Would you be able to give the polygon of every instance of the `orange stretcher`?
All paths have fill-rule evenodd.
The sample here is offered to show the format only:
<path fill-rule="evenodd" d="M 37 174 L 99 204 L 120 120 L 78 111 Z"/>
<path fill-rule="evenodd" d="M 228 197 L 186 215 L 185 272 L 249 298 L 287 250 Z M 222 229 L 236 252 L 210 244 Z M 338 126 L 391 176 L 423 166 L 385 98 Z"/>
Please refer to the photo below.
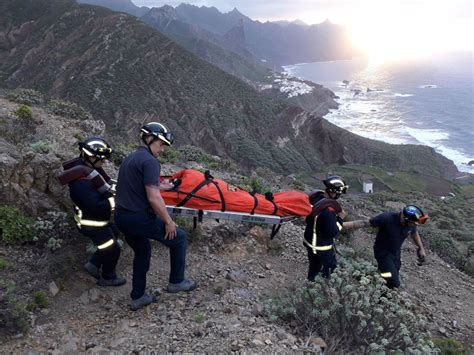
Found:
<path fill-rule="evenodd" d="M 272 239 L 283 224 L 299 217 L 305 217 L 311 213 L 312 209 L 308 195 L 299 191 L 292 191 L 266 194 L 252 193 L 213 177 L 208 171 L 204 173 L 196 170 L 186 169 L 177 172 L 170 177 L 162 177 L 162 180 L 169 179 L 174 186 L 173 190 L 160 191 L 169 212 L 173 214 L 195 218 L 195 223 L 205 218 L 218 219 L 225 219 L 246 222 L 273 224 Z"/>

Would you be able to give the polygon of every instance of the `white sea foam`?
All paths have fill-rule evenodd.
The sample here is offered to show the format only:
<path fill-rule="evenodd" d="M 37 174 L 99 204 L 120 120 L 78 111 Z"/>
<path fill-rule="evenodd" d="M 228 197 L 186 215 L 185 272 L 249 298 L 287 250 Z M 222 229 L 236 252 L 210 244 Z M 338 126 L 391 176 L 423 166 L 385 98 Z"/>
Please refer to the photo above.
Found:
<path fill-rule="evenodd" d="M 433 129 L 425 129 L 406 127 L 406 130 L 409 135 L 416 139 L 419 143 L 430 146 L 435 146 L 441 143 L 441 141 L 448 140 L 450 135 L 444 131 Z"/>
<path fill-rule="evenodd" d="M 459 171 L 468 172 L 474 174 L 474 166 L 467 165 L 468 161 L 474 160 L 473 156 L 470 157 L 457 150 L 447 147 L 443 145 L 440 145 L 433 148 L 438 152 L 449 159 L 450 159 L 455 163 Z"/>
<path fill-rule="evenodd" d="M 472 74 L 472 58 L 462 58 L 456 72 L 463 73 L 464 78 L 453 91 L 447 89 L 452 71 L 451 63 L 448 67 L 441 62 L 436 64 L 437 72 L 418 71 L 403 67 L 375 68 L 367 67 L 367 63 L 349 62 L 300 64 L 285 67 L 287 73 L 320 83 L 333 90 L 338 97 L 339 109 L 330 111 L 324 118 L 337 125 L 359 135 L 389 143 L 408 144 L 424 144 L 432 147 L 439 153 L 454 161 L 459 170 L 474 173 L 474 168 L 466 164 L 473 159 L 472 144 L 466 143 L 472 140 L 472 126 L 467 123 L 472 112 L 468 107 L 455 109 L 450 106 L 449 98 L 466 92 L 466 84 L 472 83 L 472 75 L 470 81 L 465 78 L 467 74 Z M 454 113 L 449 119 L 440 118 L 444 107 Z M 457 116 L 464 117 L 464 121 L 460 121 L 458 130 L 452 127 L 452 122 Z M 382 87 L 383 91 L 367 91 L 367 88 L 377 89 Z M 348 84 L 343 84 L 343 80 L 348 80 Z M 443 101 L 439 96 L 448 99 Z M 429 110 L 426 105 L 430 103 Z M 464 100 L 463 96 L 458 98 Z"/>

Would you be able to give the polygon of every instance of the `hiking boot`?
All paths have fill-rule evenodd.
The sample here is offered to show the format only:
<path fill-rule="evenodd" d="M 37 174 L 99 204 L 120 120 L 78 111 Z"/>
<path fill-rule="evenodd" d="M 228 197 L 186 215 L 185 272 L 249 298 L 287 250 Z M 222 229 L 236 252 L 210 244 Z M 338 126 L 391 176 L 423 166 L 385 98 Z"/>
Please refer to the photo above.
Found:
<path fill-rule="evenodd" d="M 97 285 L 102 286 L 120 286 L 125 284 L 126 283 L 126 279 L 121 277 L 117 277 L 110 279 L 105 279 L 102 277 L 97 281 Z"/>
<path fill-rule="evenodd" d="M 169 283 L 167 287 L 167 292 L 171 293 L 186 292 L 194 290 L 197 286 L 197 283 L 191 280 L 186 279 L 179 283 Z"/>
<path fill-rule="evenodd" d="M 133 311 L 135 311 L 148 305 L 154 302 L 156 302 L 157 298 L 154 296 L 146 294 L 143 295 L 143 296 L 137 299 L 131 301 L 130 305 L 130 309 Z"/>
<path fill-rule="evenodd" d="M 100 271 L 98 267 L 92 263 L 91 262 L 87 262 L 84 266 L 85 271 L 90 275 L 95 278 L 98 279 L 100 279 Z"/>

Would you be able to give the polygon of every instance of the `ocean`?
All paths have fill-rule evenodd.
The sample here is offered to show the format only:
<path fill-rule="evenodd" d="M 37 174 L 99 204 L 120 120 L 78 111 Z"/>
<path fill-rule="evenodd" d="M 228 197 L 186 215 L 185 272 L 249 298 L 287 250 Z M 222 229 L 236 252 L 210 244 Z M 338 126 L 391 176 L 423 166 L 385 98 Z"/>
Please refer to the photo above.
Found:
<path fill-rule="evenodd" d="M 443 155 L 454 161 L 460 171 L 474 173 L 474 167 L 467 164 L 474 158 L 474 68 L 472 51 L 439 55 L 428 59 L 376 64 L 372 63 L 366 58 L 339 61 L 308 63 L 303 63 L 284 67 L 288 74 L 318 83 L 334 91 L 339 98 L 340 107 L 325 116 L 329 121 L 358 135 L 394 144 L 421 144 L 430 146 Z"/>

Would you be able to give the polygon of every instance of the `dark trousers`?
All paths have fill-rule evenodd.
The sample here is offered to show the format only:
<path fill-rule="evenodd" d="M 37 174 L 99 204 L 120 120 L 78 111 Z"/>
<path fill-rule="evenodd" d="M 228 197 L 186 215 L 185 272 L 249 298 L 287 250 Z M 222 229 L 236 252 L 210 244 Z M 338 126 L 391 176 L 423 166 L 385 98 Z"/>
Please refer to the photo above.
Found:
<path fill-rule="evenodd" d="M 165 240 L 165 225 L 163 221 L 155 215 L 148 213 L 131 213 L 121 210 L 116 210 L 115 215 L 115 221 L 119 229 L 124 235 L 127 242 L 135 252 L 133 263 L 133 274 L 131 298 L 136 299 L 142 297 L 145 292 L 146 286 L 146 275 L 149 269 L 151 254 L 151 248 L 150 239 L 156 240 L 168 247 L 170 251 L 170 268 L 169 283 L 178 283 L 184 280 L 186 252 L 187 246 L 187 234 L 181 229 L 177 228 L 177 236 L 171 240 Z"/>
<path fill-rule="evenodd" d="M 82 234 L 90 238 L 96 246 L 102 245 L 111 239 L 113 239 L 114 243 L 106 248 L 102 249 L 97 249 L 89 261 L 102 271 L 102 277 L 105 279 L 112 279 L 116 277 L 116 267 L 120 254 L 120 247 L 116 241 L 119 234 L 117 227 L 113 224 L 109 224 L 108 226 L 99 228 L 95 227 L 83 227 L 79 229 Z"/>
<path fill-rule="evenodd" d="M 319 251 L 315 254 L 311 249 L 307 248 L 308 257 L 309 261 L 308 278 L 309 281 L 314 281 L 316 276 L 321 272 L 322 276 L 325 278 L 329 278 L 331 273 L 334 271 L 337 266 L 337 263 L 334 248 L 327 251 Z"/>
<path fill-rule="evenodd" d="M 387 287 L 392 288 L 398 288 L 400 285 L 399 275 L 399 271 L 401 267 L 401 262 L 400 253 L 394 253 L 396 254 L 388 253 L 377 253 L 376 251 L 375 256 L 378 264 L 378 268 L 383 277 L 387 283 Z M 390 276 L 387 274 L 390 273 Z"/>

